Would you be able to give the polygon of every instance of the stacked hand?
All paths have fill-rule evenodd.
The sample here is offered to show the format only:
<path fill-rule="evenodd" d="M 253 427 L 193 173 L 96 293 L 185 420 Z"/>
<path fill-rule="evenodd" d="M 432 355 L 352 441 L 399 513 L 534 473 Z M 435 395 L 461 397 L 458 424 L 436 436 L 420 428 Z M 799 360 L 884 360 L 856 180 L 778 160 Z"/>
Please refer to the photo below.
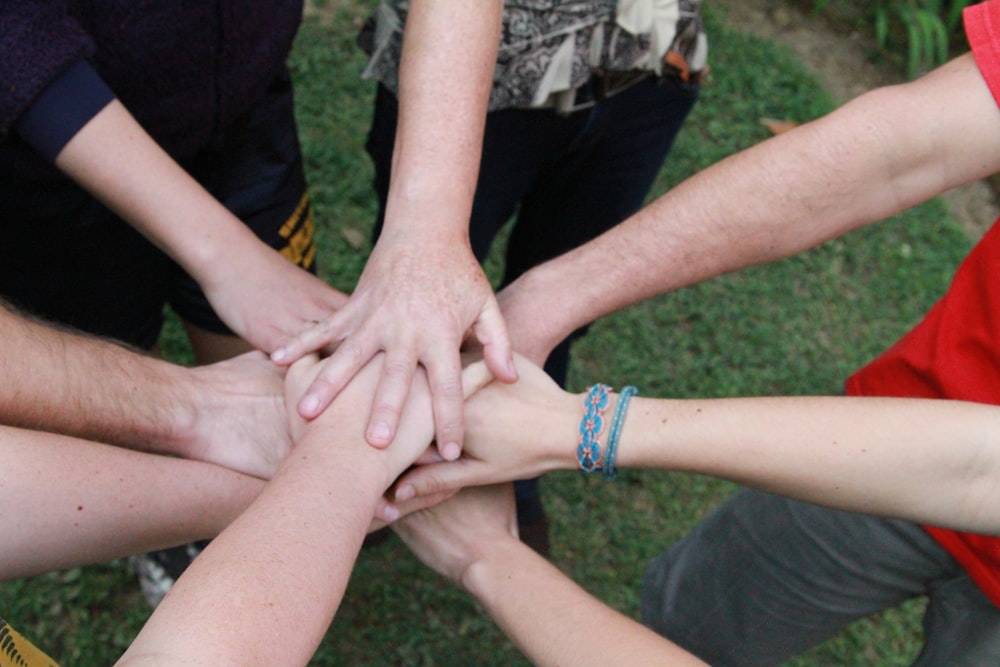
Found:
<path fill-rule="evenodd" d="M 517 355 L 516 362 L 520 379 L 514 384 L 495 382 L 483 362 L 474 363 L 466 368 L 463 378 L 468 399 L 465 406 L 466 434 L 462 457 L 453 462 L 436 462 L 415 468 L 404 475 L 396 484 L 396 499 L 403 501 L 432 494 L 453 493 L 466 486 L 478 486 L 534 477 L 546 472 L 574 466 L 574 444 L 578 436 L 576 428 L 583 411 L 581 397 L 563 391 L 540 367 Z"/>
<path fill-rule="evenodd" d="M 383 238 L 374 250 L 351 298 L 343 308 L 304 332 L 272 355 L 274 362 L 288 364 L 315 350 L 332 352 L 297 405 L 301 415 L 310 419 L 317 417 L 376 354 L 385 352 L 380 379 L 369 400 L 371 415 L 365 436 L 372 445 L 385 448 L 396 437 L 418 365 L 425 369 L 431 392 L 436 439 L 442 458 L 453 459 L 460 454 L 464 428 L 460 349 L 468 335 L 482 346 L 486 366 L 499 379 L 509 382 L 516 380 L 508 334 L 492 288 L 466 244 L 421 243 L 413 239 Z"/>

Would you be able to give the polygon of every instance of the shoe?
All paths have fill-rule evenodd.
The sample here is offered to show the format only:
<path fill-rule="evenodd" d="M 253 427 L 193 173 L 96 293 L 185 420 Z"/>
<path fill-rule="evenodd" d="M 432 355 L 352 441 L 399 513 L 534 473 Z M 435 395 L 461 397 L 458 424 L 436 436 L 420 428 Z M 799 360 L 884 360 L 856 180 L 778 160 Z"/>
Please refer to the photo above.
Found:
<path fill-rule="evenodd" d="M 129 560 L 129 565 L 138 578 L 141 590 L 146 601 L 150 608 L 155 609 L 172 587 L 174 583 L 207 545 L 207 541 L 183 545 L 168 549 L 131 556 Z"/>

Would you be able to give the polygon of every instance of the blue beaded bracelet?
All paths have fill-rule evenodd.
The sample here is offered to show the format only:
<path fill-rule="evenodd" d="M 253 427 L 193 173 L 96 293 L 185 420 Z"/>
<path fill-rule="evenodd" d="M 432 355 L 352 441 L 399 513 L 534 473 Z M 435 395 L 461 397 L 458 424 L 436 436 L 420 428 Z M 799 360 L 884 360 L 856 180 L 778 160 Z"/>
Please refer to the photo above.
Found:
<path fill-rule="evenodd" d="M 611 388 L 606 385 L 598 383 L 591 386 L 584 400 L 585 412 L 580 424 L 580 440 L 577 450 L 577 454 L 581 471 L 589 473 L 601 470 L 600 465 L 601 452 L 598 437 L 603 427 L 603 412 L 609 404 L 608 393 Z"/>
<path fill-rule="evenodd" d="M 609 433 L 603 470 L 603 476 L 606 480 L 613 481 L 617 478 L 617 469 L 615 465 L 615 461 L 618 443 L 629 401 L 637 392 L 636 387 L 630 385 L 623 388 L 616 406 Z"/>

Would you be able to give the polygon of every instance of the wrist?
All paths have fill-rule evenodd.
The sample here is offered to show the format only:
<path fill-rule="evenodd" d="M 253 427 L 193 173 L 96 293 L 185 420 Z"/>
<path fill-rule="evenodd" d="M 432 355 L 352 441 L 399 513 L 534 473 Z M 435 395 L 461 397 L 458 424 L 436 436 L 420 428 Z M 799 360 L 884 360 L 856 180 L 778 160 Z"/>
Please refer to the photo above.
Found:
<path fill-rule="evenodd" d="M 134 403 L 148 406 L 147 417 L 140 420 L 138 437 L 143 440 L 143 449 L 159 453 L 195 459 L 199 456 L 199 440 L 197 436 L 204 401 L 210 400 L 212 393 L 201 376 L 201 369 L 188 368 L 149 358 L 151 370 L 144 374 L 143 385 L 148 395 Z"/>
<path fill-rule="evenodd" d="M 482 602 L 489 600 L 498 585 L 503 586 L 508 578 L 507 574 L 520 569 L 519 564 L 531 550 L 518 540 L 506 534 L 499 539 L 490 541 L 488 545 L 475 546 L 455 579 L 458 584 L 471 595 Z"/>
<path fill-rule="evenodd" d="M 628 385 L 622 388 L 620 392 L 614 392 L 611 387 L 600 383 L 588 387 L 588 391 L 578 396 L 580 407 L 580 417 L 578 433 L 578 443 L 575 451 L 577 468 L 586 473 L 598 473 L 607 481 L 614 481 L 617 476 L 617 469 L 622 460 L 619 455 L 623 429 L 633 397 L 637 392 L 636 387 Z"/>
<path fill-rule="evenodd" d="M 556 295 L 553 286 L 539 266 L 524 274 L 497 294 L 497 300 L 511 336 L 513 350 L 542 367 L 553 349 L 579 326 L 566 316 L 573 311 L 566 309 L 560 295 Z"/>

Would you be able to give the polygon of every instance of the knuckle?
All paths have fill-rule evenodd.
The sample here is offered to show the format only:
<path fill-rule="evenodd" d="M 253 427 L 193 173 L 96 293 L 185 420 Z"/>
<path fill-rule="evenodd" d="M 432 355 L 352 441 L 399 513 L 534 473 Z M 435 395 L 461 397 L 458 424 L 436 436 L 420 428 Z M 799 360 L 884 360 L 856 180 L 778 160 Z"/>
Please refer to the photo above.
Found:
<path fill-rule="evenodd" d="M 393 382 L 400 383 L 408 383 L 415 370 L 414 364 L 402 359 L 395 359 L 391 360 L 387 360 L 382 371 L 384 377 Z"/>
<path fill-rule="evenodd" d="M 341 356 L 343 360 L 353 367 L 359 367 L 367 361 L 366 348 L 355 337 L 350 337 L 342 342 L 337 348 L 336 354 Z"/>

